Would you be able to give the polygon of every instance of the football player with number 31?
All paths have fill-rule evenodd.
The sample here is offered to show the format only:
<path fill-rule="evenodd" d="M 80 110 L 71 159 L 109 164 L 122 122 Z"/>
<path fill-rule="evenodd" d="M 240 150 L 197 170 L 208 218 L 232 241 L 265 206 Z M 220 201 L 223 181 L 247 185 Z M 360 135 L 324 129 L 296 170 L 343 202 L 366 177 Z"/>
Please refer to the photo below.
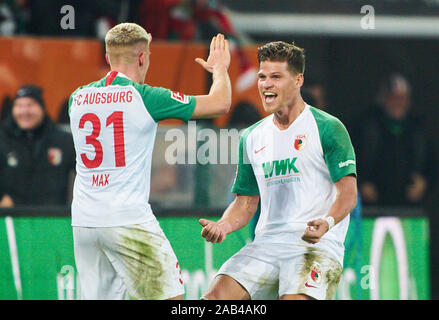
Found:
<path fill-rule="evenodd" d="M 69 102 L 70 123 L 76 152 L 76 176 L 72 206 L 72 219 L 75 260 L 80 280 L 82 299 L 183 299 L 184 288 L 177 259 L 149 205 L 150 177 L 152 155 L 158 120 L 173 118 L 184 120 L 219 116 L 229 111 L 231 100 L 231 87 L 228 71 L 230 60 L 229 44 L 222 34 L 213 37 L 207 61 L 197 57 L 196 61 L 212 74 L 213 82 L 207 95 L 190 96 L 163 88 L 148 86 L 144 81 L 150 62 L 150 46 L 152 35 L 135 23 L 122 23 L 109 30 L 105 38 L 106 58 L 111 70 L 104 78 L 78 88 L 71 96 Z"/>

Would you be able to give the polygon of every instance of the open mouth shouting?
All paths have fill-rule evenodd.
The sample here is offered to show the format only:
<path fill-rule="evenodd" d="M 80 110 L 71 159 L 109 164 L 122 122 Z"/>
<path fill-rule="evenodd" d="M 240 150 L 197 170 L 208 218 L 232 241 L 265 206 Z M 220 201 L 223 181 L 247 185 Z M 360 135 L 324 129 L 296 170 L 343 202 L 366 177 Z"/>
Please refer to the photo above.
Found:
<path fill-rule="evenodd" d="M 273 103 L 276 99 L 278 95 L 276 93 L 270 92 L 265 92 L 263 93 L 264 97 L 265 103 L 269 104 Z"/>

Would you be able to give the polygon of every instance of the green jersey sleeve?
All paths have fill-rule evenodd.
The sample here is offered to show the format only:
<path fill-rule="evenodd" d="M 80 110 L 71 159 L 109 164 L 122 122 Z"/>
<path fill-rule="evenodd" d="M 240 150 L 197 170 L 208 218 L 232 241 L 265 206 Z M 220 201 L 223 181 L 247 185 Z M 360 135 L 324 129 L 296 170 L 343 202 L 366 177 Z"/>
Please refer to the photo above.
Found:
<path fill-rule="evenodd" d="M 138 85 L 136 88 L 139 92 L 143 100 L 145 106 L 152 117 L 156 122 L 167 119 L 179 119 L 184 121 L 188 121 L 191 118 L 195 108 L 196 100 L 194 96 L 185 95 L 181 93 L 160 87 L 153 87 L 145 84 L 143 85 Z"/>
<path fill-rule="evenodd" d="M 238 162 L 236 171 L 235 180 L 231 192 L 244 195 L 259 195 L 259 190 L 254 172 L 247 155 L 246 144 L 247 137 L 250 131 L 251 130 L 247 129 L 243 133 L 240 138 L 239 144 L 238 155 Z"/>
<path fill-rule="evenodd" d="M 312 111 L 316 119 L 319 130 L 320 138 L 323 150 L 324 158 L 329 170 L 332 181 L 335 182 L 345 176 L 352 174 L 356 176 L 356 158 L 353 146 L 349 135 L 346 128 L 340 120 L 322 111 L 313 108 Z"/>

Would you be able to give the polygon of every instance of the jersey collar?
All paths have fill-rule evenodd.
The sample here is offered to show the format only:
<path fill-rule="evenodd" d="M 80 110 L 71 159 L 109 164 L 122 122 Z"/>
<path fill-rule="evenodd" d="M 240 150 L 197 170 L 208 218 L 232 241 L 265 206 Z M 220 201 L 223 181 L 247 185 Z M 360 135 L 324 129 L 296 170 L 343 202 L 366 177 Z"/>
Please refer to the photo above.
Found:
<path fill-rule="evenodd" d="M 112 70 L 112 71 L 109 71 L 106 75 L 107 78 L 111 72 L 113 71 L 117 71 L 118 73 L 117 72 L 117 77 L 120 77 L 128 79 L 132 81 L 134 81 L 127 76 L 121 72 L 120 72 L 116 70 Z"/>

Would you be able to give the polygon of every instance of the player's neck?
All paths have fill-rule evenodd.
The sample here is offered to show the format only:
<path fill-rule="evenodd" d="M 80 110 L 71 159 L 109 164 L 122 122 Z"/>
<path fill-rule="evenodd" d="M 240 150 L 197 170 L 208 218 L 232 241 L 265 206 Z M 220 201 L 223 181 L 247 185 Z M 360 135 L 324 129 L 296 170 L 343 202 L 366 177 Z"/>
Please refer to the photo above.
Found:
<path fill-rule="evenodd" d="M 274 122 L 277 127 L 281 130 L 286 130 L 298 117 L 304 110 L 306 105 L 301 96 L 299 96 L 293 103 L 289 105 L 274 113 Z"/>
<path fill-rule="evenodd" d="M 116 65 L 111 67 L 111 71 L 115 71 L 119 72 L 123 74 L 133 81 L 137 83 L 143 84 L 144 82 L 144 76 L 143 79 L 138 69 L 132 66 L 128 65 Z"/>

